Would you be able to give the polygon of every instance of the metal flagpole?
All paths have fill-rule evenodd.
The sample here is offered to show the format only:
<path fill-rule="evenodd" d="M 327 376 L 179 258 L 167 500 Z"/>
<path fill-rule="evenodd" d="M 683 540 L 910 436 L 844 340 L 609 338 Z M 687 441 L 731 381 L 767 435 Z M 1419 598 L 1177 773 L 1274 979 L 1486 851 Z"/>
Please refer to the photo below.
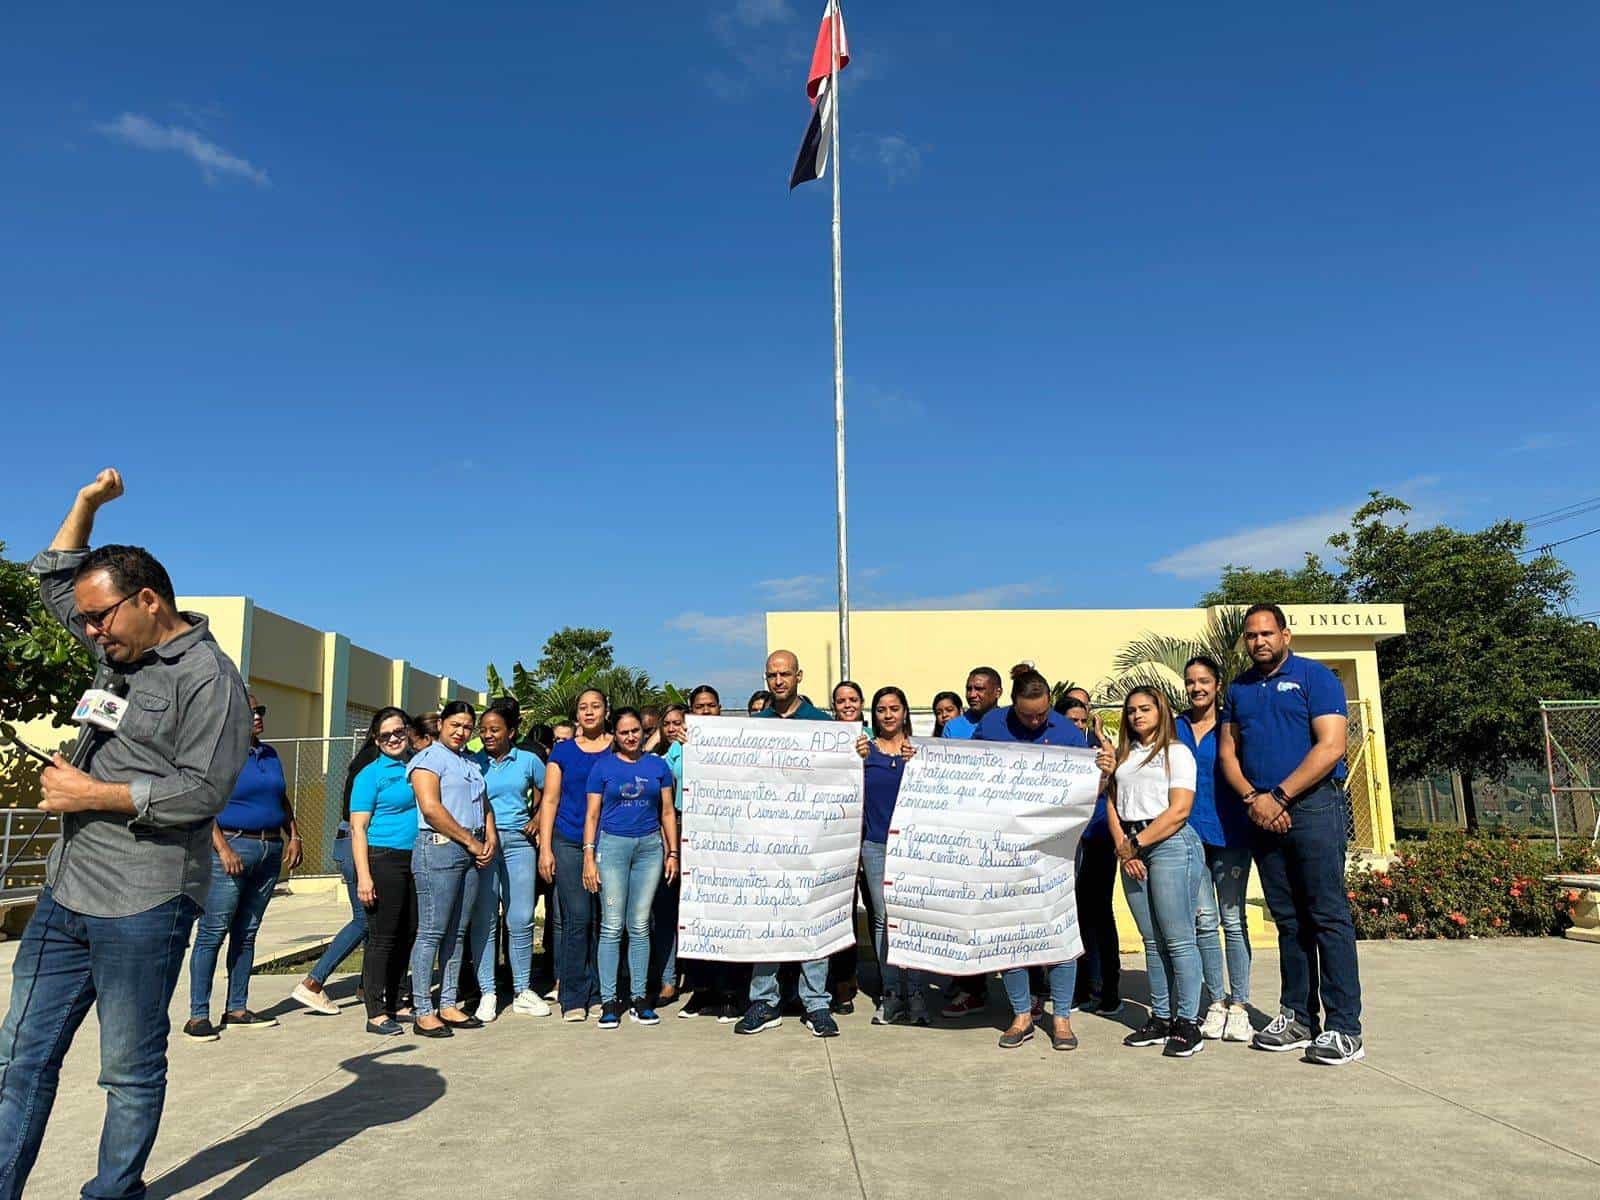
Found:
<path fill-rule="evenodd" d="M 839 69 L 842 28 L 842 16 L 838 0 L 832 0 L 830 20 L 831 61 L 830 66 L 829 99 L 833 109 L 831 134 L 832 178 L 832 248 L 834 347 L 834 408 L 835 412 L 837 568 L 841 679 L 850 679 L 850 635 L 848 579 L 845 457 L 845 436 L 840 179 L 841 170 Z"/>

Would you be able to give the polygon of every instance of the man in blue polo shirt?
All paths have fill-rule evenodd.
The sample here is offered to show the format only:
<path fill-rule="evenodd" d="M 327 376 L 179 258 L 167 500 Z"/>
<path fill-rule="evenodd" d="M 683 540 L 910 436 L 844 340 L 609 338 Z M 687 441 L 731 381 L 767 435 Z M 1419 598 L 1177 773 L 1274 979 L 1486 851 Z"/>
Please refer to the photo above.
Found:
<path fill-rule="evenodd" d="M 803 675 L 796 655 L 786 649 L 772 652 L 766 661 L 765 680 L 773 699 L 768 706 L 754 715 L 759 718 L 831 721 L 831 716 L 813 705 L 798 692 Z M 749 1009 L 735 1026 L 735 1034 L 754 1035 L 781 1024 L 779 970 L 781 963 L 753 963 Z M 824 957 L 800 963 L 799 996 L 806 1010 L 802 1022 L 816 1038 L 838 1036 L 839 1029 L 830 1012 L 831 999 L 827 988 L 828 958 Z"/>
<path fill-rule="evenodd" d="M 1253 1039 L 1256 1048 L 1275 1051 L 1304 1050 L 1307 1061 L 1337 1066 L 1364 1058 L 1360 1021 L 1361 1000 L 1354 927 L 1345 889 L 1346 801 L 1343 791 L 1347 701 L 1341 683 L 1326 666 L 1292 654 L 1286 617 L 1278 605 L 1260 604 L 1247 610 L 1243 637 L 1253 664 L 1229 685 L 1219 723 L 1218 762 L 1254 824 L 1253 847 L 1265 898 L 1279 934 L 1281 982 L 1280 1014 Z"/>
<path fill-rule="evenodd" d="M 1003 688 L 1003 681 L 998 671 L 992 667 L 980 666 L 972 670 L 967 678 L 965 690 L 968 707 L 967 711 L 945 724 L 942 737 L 971 740 L 982 718 L 999 705 Z"/>

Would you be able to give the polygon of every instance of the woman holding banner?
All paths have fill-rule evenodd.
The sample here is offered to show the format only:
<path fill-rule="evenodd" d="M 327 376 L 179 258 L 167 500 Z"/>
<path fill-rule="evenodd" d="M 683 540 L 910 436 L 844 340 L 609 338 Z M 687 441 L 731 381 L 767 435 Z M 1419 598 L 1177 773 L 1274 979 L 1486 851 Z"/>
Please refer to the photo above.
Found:
<path fill-rule="evenodd" d="M 1052 709 L 1050 686 L 1043 676 L 1026 663 L 1013 668 L 1012 705 L 993 709 L 983 716 L 972 738 L 976 740 L 1088 747 L 1087 737 L 1078 727 Z M 1046 966 L 1052 1003 L 1051 1045 L 1057 1051 L 1075 1050 L 1079 1042 L 1070 1025 L 1071 1004 L 1076 980 L 1077 964 L 1075 960 Z M 1006 969 L 1001 976 L 1015 1019 L 998 1041 L 1002 1049 L 1016 1048 L 1033 1038 L 1035 1028 L 1027 965 Z"/>
<path fill-rule="evenodd" d="M 855 745 L 864 760 L 864 823 L 861 855 L 871 902 L 873 938 L 880 970 L 881 996 L 871 1023 L 882 1026 L 904 1021 L 922 1027 L 929 1025 L 923 973 L 891 965 L 888 960 L 884 877 L 888 837 L 905 765 L 916 753 L 909 731 L 909 707 L 904 692 L 896 686 L 880 688 L 872 699 L 872 738 L 863 735 Z"/>
<path fill-rule="evenodd" d="M 660 1021 L 646 994 L 652 906 L 660 880 L 677 880 L 679 855 L 672 769 L 659 756 L 642 752 L 643 724 L 638 710 L 623 707 L 615 713 L 613 750 L 596 763 L 588 777 L 583 845 L 583 887 L 600 898 L 601 916 L 598 962 L 602 1007 L 599 1029 L 616 1030 L 626 1007 L 618 998 L 621 936 L 626 926 L 632 1021 L 649 1026 Z"/>
<path fill-rule="evenodd" d="M 1164 1044 L 1164 1056 L 1189 1057 L 1204 1047 L 1197 1020 L 1202 970 L 1196 935 L 1199 864 L 1205 861 L 1199 839 L 1188 823 L 1196 786 L 1195 755 L 1179 740 L 1170 706 L 1160 689 L 1143 686 L 1132 689 L 1124 702 L 1120 736 L 1115 752 L 1103 744 L 1097 758 L 1102 772 L 1113 772 L 1108 791 L 1107 823 L 1122 866 L 1124 893 L 1144 941 L 1151 1002 L 1149 1019 L 1123 1042 L 1132 1047 Z"/>
<path fill-rule="evenodd" d="M 584 885 L 584 828 L 588 805 L 588 783 L 591 770 L 612 748 L 613 741 L 606 724 L 608 702 L 604 693 L 594 687 L 581 692 L 576 704 L 577 734 L 555 745 L 547 765 L 544 791 L 539 810 L 539 872 L 544 881 L 556 883 L 561 919 L 558 991 L 563 1021 L 586 1021 L 589 1008 L 599 1002 L 599 983 L 595 966 L 598 942 L 598 924 L 594 898 Z"/>

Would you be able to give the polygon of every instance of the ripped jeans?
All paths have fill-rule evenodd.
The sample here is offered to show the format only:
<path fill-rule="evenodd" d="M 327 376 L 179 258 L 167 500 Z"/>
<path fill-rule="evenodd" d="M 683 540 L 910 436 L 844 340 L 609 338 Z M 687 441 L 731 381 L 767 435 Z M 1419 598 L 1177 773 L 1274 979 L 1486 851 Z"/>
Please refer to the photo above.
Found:
<path fill-rule="evenodd" d="M 1196 869 L 1200 876 L 1196 923 L 1205 986 L 1210 1002 L 1229 1001 L 1241 1005 L 1247 1004 L 1250 996 L 1251 956 L 1245 900 L 1251 866 L 1250 848 L 1206 845 L 1198 847 Z M 1227 968 L 1227 987 L 1223 979 L 1224 960 Z"/>

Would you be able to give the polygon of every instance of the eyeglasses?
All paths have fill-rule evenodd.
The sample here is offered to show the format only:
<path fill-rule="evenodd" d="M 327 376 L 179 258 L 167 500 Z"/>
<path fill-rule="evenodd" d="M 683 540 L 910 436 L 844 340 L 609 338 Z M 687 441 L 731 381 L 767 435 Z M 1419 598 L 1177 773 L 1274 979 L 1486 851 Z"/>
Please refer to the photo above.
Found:
<path fill-rule="evenodd" d="M 127 594 L 112 605 L 97 612 L 84 612 L 80 614 L 86 628 L 92 626 L 103 632 L 107 632 L 110 620 L 121 605 L 139 593 L 137 592 Z"/>
<path fill-rule="evenodd" d="M 407 735 L 405 729 L 398 729 L 385 732 L 381 732 L 376 736 L 376 741 L 380 743 L 386 743 L 405 740 Z"/>
<path fill-rule="evenodd" d="M 258 705 L 251 709 L 254 716 L 260 718 L 264 718 L 267 713 L 267 707 L 263 705 Z"/>

